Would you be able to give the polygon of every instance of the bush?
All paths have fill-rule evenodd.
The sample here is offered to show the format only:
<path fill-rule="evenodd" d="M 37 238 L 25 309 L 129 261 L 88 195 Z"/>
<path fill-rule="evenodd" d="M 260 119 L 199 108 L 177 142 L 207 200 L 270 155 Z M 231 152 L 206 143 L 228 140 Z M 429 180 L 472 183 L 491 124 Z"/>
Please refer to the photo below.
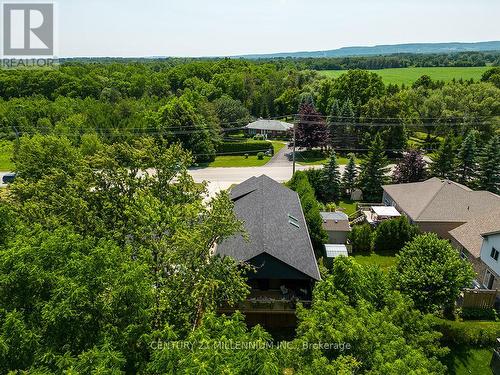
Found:
<path fill-rule="evenodd" d="M 497 316 L 495 309 L 491 308 L 492 309 L 474 308 L 462 308 L 460 314 L 461 318 L 465 320 L 490 320 L 495 321 Z"/>
<path fill-rule="evenodd" d="M 319 204 L 314 195 L 314 190 L 309 182 L 306 173 L 299 171 L 293 175 L 291 180 L 287 184 L 288 187 L 297 192 L 299 196 L 311 239 L 317 259 L 324 255 L 324 245 L 328 238 L 327 234 L 322 227 L 323 222 L 320 213 Z"/>
<path fill-rule="evenodd" d="M 218 153 L 239 153 L 243 154 L 247 153 L 252 155 L 256 155 L 260 152 L 264 152 L 274 147 L 270 141 L 247 141 L 245 142 L 224 142 L 219 146 Z"/>
<path fill-rule="evenodd" d="M 259 152 L 257 155 L 258 160 L 263 160 L 264 158 L 264 154 L 263 152 Z"/>
<path fill-rule="evenodd" d="M 373 236 L 373 242 L 372 247 L 375 252 L 396 254 L 402 249 L 406 242 L 412 240 L 415 236 L 419 234 L 419 228 L 409 223 L 408 219 L 404 215 L 402 217 L 385 221 L 379 224 Z"/>
<path fill-rule="evenodd" d="M 461 346 L 459 345 L 486 347 L 494 347 L 497 343 L 497 337 L 500 337 L 500 323 L 496 322 L 468 322 L 452 321 L 436 318 L 437 324 L 437 328 L 443 335 L 442 342 L 448 346 Z"/>
<path fill-rule="evenodd" d="M 355 225 L 352 229 L 349 238 L 351 244 L 354 252 L 371 252 L 371 245 L 372 241 L 373 231 L 372 227 L 368 224 L 364 224 L 362 225 Z"/>

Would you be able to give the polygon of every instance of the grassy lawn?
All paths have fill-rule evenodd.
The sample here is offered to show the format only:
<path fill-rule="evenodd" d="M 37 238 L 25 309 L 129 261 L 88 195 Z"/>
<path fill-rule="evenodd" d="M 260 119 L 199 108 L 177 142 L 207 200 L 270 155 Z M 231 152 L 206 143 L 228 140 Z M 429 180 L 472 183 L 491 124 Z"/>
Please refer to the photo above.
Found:
<path fill-rule="evenodd" d="M 343 201 L 336 202 L 337 207 L 343 208 L 342 209 L 342 211 L 349 216 L 356 212 L 357 208 L 356 202 L 355 201 L 345 200 L 341 200 Z"/>
<path fill-rule="evenodd" d="M 325 164 L 328 158 L 328 155 L 324 153 L 319 150 L 306 150 L 297 152 L 296 160 L 298 164 L 305 165 L 320 165 Z M 345 156 L 337 155 L 337 161 L 339 165 L 346 165 L 349 159 Z M 358 164 L 360 160 L 356 157 L 356 163 Z"/>
<path fill-rule="evenodd" d="M 13 143 L 9 141 L 0 141 L 0 171 L 13 171 L 14 167 L 13 164 L 10 159 L 12 157 L 13 149 Z"/>
<path fill-rule="evenodd" d="M 205 167 L 256 167 L 265 165 L 271 158 L 270 156 L 266 156 L 261 160 L 257 159 L 257 155 L 250 155 L 246 159 L 244 155 L 221 155 L 217 156 L 213 162 L 200 164 L 200 166 Z M 276 141 L 272 141 L 275 153 L 279 152 L 282 148 L 286 146 L 286 142 Z"/>
<path fill-rule="evenodd" d="M 376 70 L 370 70 L 380 75 L 386 84 L 411 84 L 423 75 L 428 75 L 434 80 L 439 80 L 447 82 L 451 81 L 454 77 L 457 80 L 461 78 L 465 80 L 473 79 L 476 81 L 480 80 L 483 73 L 491 67 L 415 67 L 411 68 L 396 68 Z M 346 72 L 341 70 L 327 70 L 325 71 L 319 71 L 320 74 L 335 78 Z"/>
<path fill-rule="evenodd" d="M 488 375 L 492 374 L 489 364 L 492 357 L 492 349 L 484 348 L 449 348 L 452 350 L 445 359 L 444 363 L 448 368 L 448 373 L 451 375 L 468 375 L 472 374 L 483 375 Z"/>
<path fill-rule="evenodd" d="M 387 271 L 391 267 L 395 265 L 396 260 L 396 256 L 382 255 L 374 253 L 368 255 L 353 255 L 354 259 L 361 265 L 379 265 L 383 270 Z"/>
<path fill-rule="evenodd" d="M 263 166 L 272 158 L 266 155 L 262 160 L 258 160 L 257 155 L 250 155 L 246 159 L 244 155 L 220 155 L 222 156 L 217 156 L 213 162 L 202 164 L 199 166 L 208 167 L 250 167 Z"/>

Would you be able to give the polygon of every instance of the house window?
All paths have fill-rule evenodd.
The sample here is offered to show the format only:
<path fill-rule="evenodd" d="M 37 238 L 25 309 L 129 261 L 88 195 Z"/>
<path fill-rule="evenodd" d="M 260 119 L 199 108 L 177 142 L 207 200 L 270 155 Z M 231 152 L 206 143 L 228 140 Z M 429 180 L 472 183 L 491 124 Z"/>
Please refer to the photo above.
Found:
<path fill-rule="evenodd" d="M 499 255 L 500 254 L 499 251 L 494 248 L 492 248 L 490 255 L 490 257 L 494 259 L 496 261 L 498 261 Z"/>
<path fill-rule="evenodd" d="M 492 273 L 488 270 L 486 270 L 483 282 L 483 285 L 488 289 L 492 289 L 494 284 L 495 278 Z"/>
<path fill-rule="evenodd" d="M 464 260 L 468 260 L 468 257 L 464 250 L 462 249 L 460 253 L 460 257 Z"/>

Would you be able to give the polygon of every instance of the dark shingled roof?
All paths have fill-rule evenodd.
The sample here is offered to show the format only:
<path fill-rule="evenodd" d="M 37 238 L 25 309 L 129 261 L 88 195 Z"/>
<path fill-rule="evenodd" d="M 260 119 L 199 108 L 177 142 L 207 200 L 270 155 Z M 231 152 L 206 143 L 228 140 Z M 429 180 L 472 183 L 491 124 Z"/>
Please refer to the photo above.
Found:
<path fill-rule="evenodd" d="M 240 235 L 232 236 L 217 245 L 216 254 L 230 256 L 239 261 L 247 261 L 262 253 L 266 253 L 280 260 L 299 271 L 316 280 L 320 279 L 319 271 L 299 199 L 298 194 L 263 174 L 259 178 L 253 177 L 234 187 L 231 192 L 231 197 L 234 201 L 236 217 L 243 221 L 245 228 L 249 235 L 249 242 Z"/>

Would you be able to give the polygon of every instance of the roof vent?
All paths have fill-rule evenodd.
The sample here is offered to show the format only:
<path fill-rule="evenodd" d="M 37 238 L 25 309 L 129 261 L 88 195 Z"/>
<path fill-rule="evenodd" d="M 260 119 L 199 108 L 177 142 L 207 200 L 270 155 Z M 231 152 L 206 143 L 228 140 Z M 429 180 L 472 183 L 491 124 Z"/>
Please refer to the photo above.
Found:
<path fill-rule="evenodd" d="M 289 224 L 290 224 L 298 228 L 300 228 L 299 224 L 298 223 L 298 219 L 293 216 L 289 214 L 288 213 L 289 221 L 288 219 Z"/>
<path fill-rule="evenodd" d="M 289 220 L 289 224 L 290 224 L 298 228 L 300 228 L 299 224 L 291 220 Z"/>

